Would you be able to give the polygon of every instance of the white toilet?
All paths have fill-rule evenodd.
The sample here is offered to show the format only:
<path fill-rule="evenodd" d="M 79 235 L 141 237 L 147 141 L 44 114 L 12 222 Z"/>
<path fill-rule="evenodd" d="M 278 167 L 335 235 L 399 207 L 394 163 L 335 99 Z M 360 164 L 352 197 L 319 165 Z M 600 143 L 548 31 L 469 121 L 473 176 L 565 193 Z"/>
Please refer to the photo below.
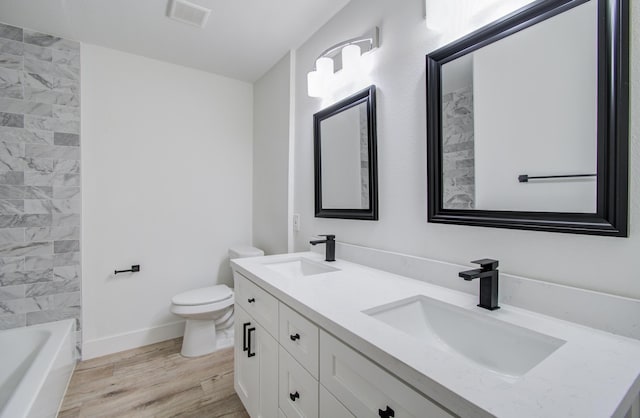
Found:
<path fill-rule="evenodd" d="M 232 331 L 234 298 L 232 289 L 225 285 L 216 285 L 185 292 L 177 295 L 172 298 L 171 312 L 185 318 L 186 322 L 181 354 L 186 357 L 195 357 L 211 353 L 217 350 L 233 344 L 233 335 L 222 342 L 218 334 Z M 228 250 L 230 259 L 260 256 L 265 255 L 262 250 L 252 247 L 233 247 Z"/>

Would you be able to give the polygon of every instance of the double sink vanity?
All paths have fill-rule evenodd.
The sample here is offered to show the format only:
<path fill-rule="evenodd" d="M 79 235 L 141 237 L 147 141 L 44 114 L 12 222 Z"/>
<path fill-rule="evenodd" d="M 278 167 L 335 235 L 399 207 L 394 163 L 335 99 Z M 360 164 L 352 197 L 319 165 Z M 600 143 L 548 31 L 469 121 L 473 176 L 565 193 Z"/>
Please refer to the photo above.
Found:
<path fill-rule="evenodd" d="M 307 252 L 233 260 L 236 300 L 235 339 L 236 391 L 252 417 L 490 417 L 637 417 L 640 386 L 640 341 L 627 338 L 504 304 L 497 310 L 482 309 L 474 295 L 342 260 L 327 263 L 320 253 Z M 450 281 L 463 281 L 454 275 Z"/>

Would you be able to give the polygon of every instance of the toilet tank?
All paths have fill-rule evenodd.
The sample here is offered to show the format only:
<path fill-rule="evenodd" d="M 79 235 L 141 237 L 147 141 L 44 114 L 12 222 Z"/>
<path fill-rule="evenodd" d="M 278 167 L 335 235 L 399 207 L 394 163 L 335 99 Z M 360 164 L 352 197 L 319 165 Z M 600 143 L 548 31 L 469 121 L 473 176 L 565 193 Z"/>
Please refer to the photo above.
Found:
<path fill-rule="evenodd" d="M 229 248 L 229 259 L 241 258 L 252 257 L 263 256 L 264 252 L 257 248 L 249 246 L 236 246 Z"/>

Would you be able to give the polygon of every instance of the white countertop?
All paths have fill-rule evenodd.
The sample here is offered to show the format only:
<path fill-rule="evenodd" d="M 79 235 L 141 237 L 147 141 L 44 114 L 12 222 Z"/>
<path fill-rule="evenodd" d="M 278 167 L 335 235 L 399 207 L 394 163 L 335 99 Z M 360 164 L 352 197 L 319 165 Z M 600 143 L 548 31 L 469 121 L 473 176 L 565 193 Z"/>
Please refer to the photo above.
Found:
<path fill-rule="evenodd" d="M 264 264 L 304 257 L 325 264 L 321 255 L 311 252 L 231 260 L 233 268 L 320 326 L 421 392 L 460 416 L 538 417 L 598 417 L 623 416 L 640 390 L 640 341 L 616 335 L 502 304 L 500 310 L 490 311 L 477 307 L 477 297 L 468 294 L 341 260 L 327 264 L 341 270 L 297 279 L 287 278 L 264 266 Z M 416 295 L 424 295 L 472 311 L 476 315 L 484 315 L 566 341 L 559 349 L 521 377 L 507 379 L 503 376 L 486 370 L 454 352 L 437 349 L 362 312 L 368 309 Z"/>

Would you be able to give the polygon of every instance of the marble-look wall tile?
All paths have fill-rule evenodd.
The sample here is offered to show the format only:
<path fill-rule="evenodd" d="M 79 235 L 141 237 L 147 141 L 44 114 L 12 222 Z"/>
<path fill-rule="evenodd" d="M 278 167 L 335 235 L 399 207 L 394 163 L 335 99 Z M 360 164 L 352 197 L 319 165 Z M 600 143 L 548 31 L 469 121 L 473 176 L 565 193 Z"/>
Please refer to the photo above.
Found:
<path fill-rule="evenodd" d="M 33 158 L 22 157 L 23 163 L 23 170 L 26 172 L 34 171 L 43 172 L 49 172 L 53 170 L 53 166 L 54 162 L 53 160 Z"/>
<path fill-rule="evenodd" d="M 73 41 L 50 35 L 31 30 L 24 29 L 24 42 L 30 44 L 37 45 L 43 47 L 49 47 L 53 49 L 72 52 L 80 52 L 80 46 L 79 42 Z"/>
<path fill-rule="evenodd" d="M 6 24 L 0 23 L 0 38 L 3 38 L 16 41 L 23 41 L 23 29 L 13 26 Z"/>
<path fill-rule="evenodd" d="M 80 136 L 77 134 L 66 133 L 60 132 L 54 132 L 54 145 L 65 146 L 80 146 Z"/>
<path fill-rule="evenodd" d="M 23 70 L 23 57 L 4 53 L 0 53 L 0 67 L 18 70 Z"/>
<path fill-rule="evenodd" d="M 26 233 L 25 228 L 7 228 L 5 229 L 0 229 L 0 245 L 12 243 L 18 243 L 25 242 L 26 237 Z"/>
<path fill-rule="evenodd" d="M 79 240 L 64 240 L 62 241 L 54 241 L 54 253 L 61 253 L 76 252 L 80 250 Z"/>
<path fill-rule="evenodd" d="M 53 224 L 57 226 L 80 226 L 80 214 L 53 214 Z M 55 194 L 55 188 L 54 191 Z"/>
<path fill-rule="evenodd" d="M 20 271 L 24 270 L 24 257 L 0 257 L 0 274 L 9 272 Z"/>
<path fill-rule="evenodd" d="M 30 242 L 26 243 L 13 243 L 0 245 L 0 256 L 5 257 L 11 257 L 33 255 L 51 254 L 53 249 L 52 242 Z"/>
<path fill-rule="evenodd" d="M 475 205 L 475 168 L 474 145 L 473 93 L 471 85 L 443 95 L 443 207 L 447 209 L 473 209 Z"/>
<path fill-rule="evenodd" d="M 21 214 L 25 213 L 24 204 L 24 200 L 0 200 L 0 214 Z"/>
<path fill-rule="evenodd" d="M 52 105 L 48 104 L 26 101 L 18 99 L 4 98 L 0 98 L 0 112 L 16 113 L 40 116 L 53 116 Z M 0 140 L 2 140 L 1 135 Z"/>
<path fill-rule="evenodd" d="M 49 104 L 54 104 L 72 106 L 79 106 L 79 97 L 73 94 L 64 93 L 51 90 L 31 88 L 32 87 L 24 87 L 23 94 L 23 98 L 27 100 L 43 102 Z"/>
<path fill-rule="evenodd" d="M 24 173 L 24 184 L 31 186 L 45 186 L 68 187 L 76 187 L 80 186 L 80 179 L 79 174 L 59 172 L 37 172 L 28 172 Z"/>
<path fill-rule="evenodd" d="M 20 271 L 0 273 L 0 286 L 7 286 L 45 282 L 53 281 L 53 271 L 50 267 L 49 269 L 26 271 Z"/>
<path fill-rule="evenodd" d="M 25 177 L 23 172 L 7 171 L 2 171 L 0 174 L 0 185 L 23 185 L 24 183 Z"/>
<path fill-rule="evenodd" d="M 57 172 L 76 173 L 80 173 L 80 161 L 76 160 L 53 160 L 53 171 Z"/>
<path fill-rule="evenodd" d="M 0 126 L 12 127 L 23 128 L 25 125 L 25 115 L 4 112 L 0 112 Z"/>
<path fill-rule="evenodd" d="M 0 39 L 0 53 L 22 56 L 24 53 L 24 45 L 22 42 L 1 38 Z"/>
<path fill-rule="evenodd" d="M 80 120 L 80 109 L 77 107 L 60 105 L 54 104 L 52 110 L 52 116 L 56 118 L 67 119 Z"/>
<path fill-rule="evenodd" d="M 80 252 L 70 252 L 68 253 L 55 254 L 53 262 L 54 267 L 71 266 L 80 264 Z"/>
<path fill-rule="evenodd" d="M 24 214 L 22 215 L 0 215 L 0 228 L 9 228 L 30 227 L 34 227 L 47 226 L 52 224 L 52 220 L 53 218 L 51 214 Z"/>
<path fill-rule="evenodd" d="M 79 68 L 62 64 L 58 64 L 27 57 L 24 57 L 24 70 L 29 73 L 44 74 L 48 74 L 67 79 L 77 81 L 80 77 L 80 72 Z"/>
<path fill-rule="evenodd" d="M 68 199 L 77 198 L 80 196 L 80 187 L 53 187 L 53 198 L 66 198 Z"/>
<path fill-rule="evenodd" d="M 23 117 L 22 125 L 28 129 L 32 129 L 47 130 L 57 132 L 70 133 L 79 135 L 80 131 L 80 122 L 73 120 L 67 120 L 54 118 L 50 118 L 28 115 Z M 0 112 L 0 124 L 1 122 L 2 115 Z M 55 142 L 55 134 L 54 136 L 54 144 Z"/>
<path fill-rule="evenodd" d="M 24 270 L 27 271 L 53 269 L 54 265 L 54 258 L 53 254 L 45 254 L 47 255 L 27 256 L 24 259 Z"/>
<path fill-rule="evenodd" d="M 0 185 L 0 199 L 23 199 L 25 196 L 25 191 L 23 186 Z"/>
<path fill-rule="evenodd" d="M 63 293 L 78 292 L 81 290 L 79 277 L 74 279 L 64 280 L 56 280 L 49 282 L 38 283 L 25 285 L 21 285 L 27 290 L 23 290 L 24 295 L 21 297 L 32 297 L 50 295 Z M 0 288 L 0 293 L 3 288 Z"/>
<path fill-rule="evenodd" d="M 26 297 L 26 285 L 22 284 L 21 285 L 17 285 L 0 287 L 0 301 L 5 300 L 18 299 Z"/>
<path fill-rule="evenodd" d="M 6 142 L 21 142 L 28 143 L 49 144 L 53 144 L 53 132 L 32 130 L 12 128 L 0 127 L 0 140 Z"/>
<path fill-rule="evenodd" d="M 52 75 L 25 72 L 21 80 L 25 87 L 31 88 L 37 91 L 51 91 L 61 93 L 65 93 L 73 95 L 78 95 L 80 90 L 80 83 L 76 80 L 72 80 Z"/>
<path fill-rule="evenodd" d="M 73 265 L 71 266 L 63 266 L 54 268 L 54 281 L 68 281 L 73 282 L 77 281 L 80 284 L 81 274 L 80 265 Z"/>
<path fill-rule="evenodd" d="M 0 67 L 0 97 L 16 98 L 21 99 L 23 98 L 23 73 L 19 71 Z"/>
<path fill-rule="evenodd" d="M 78 240 L 80 237 L 80 226 L 65 226 L 63 227 L 28 228 L 24 230 L 25 239 L 29 241 L 45 241 L 74 240 Z"/>
<path fill-rule="evenodd" d="M 73 51 L 53 50 L 53 62 L 57 64 L 62 64 L 77 68 L 81 67 L 80 66 L 80 55 L 79 51 Z"/>
<path fill-rule="evenodd" d="M 25 151 L 25 156 L 36 158 L 48 158 L 60 160 L 80 160 L 80 151 L 79 147 L 60 146 L 40 144 L 26 144 Z"/>
<path fill-rule="evenodd" d="M 24 199 L 36 199 L 53 198 L 53 188 L 46 186 L 24 186 Z"/>
<path fill-rule="evenodd" d="M 18 315 L 0 315 L 0 330 L 3 330 L 26 326 L 26 314 L 20 314 Z"/>
<path fill-rule="evenodd" d="M 30 298 L 15 299 L 0 301 L 0 315 L 7 314 L 24 314 L 32 312 L 37 312 L 45 310 L 53 309 L 55 308 L 54 299 L 54 295 L 48 295 L 46 296 L 41 296 Z"/>
<path fill-rule="evenodd" d="M 40 214 L 53 213 L 80 213 L 81 204 L 79 199 L 28 199 L 23 201 L 24 202 L 22 210 L 26 213 Z"/>
<path fill-rule="evenodd" d="M 80 317 L 81 313 L 80 305 L 58 309 L 28 313 L 26 314 L 27 326 L 56 321 L 67 319 L 76 319 L 76 329 L 81 329 Z"/>
<path fill-rule="evenodd" d="M 80 330 L 81 307 L 80 226 L 80 119 L 80 43 L 31 30 L 0 24 L 0 329 L 18 327 L 74 317 Z"/>
<path fill-rule="evenodd" d="M 51 62 L 53 55 L 53 50 L 49 48 L 46 48 L 35 45 L 28 44 L 24 44 L 24 51 L 23 55 L 28 58 L 32 58 L 45 61 Z"/>

